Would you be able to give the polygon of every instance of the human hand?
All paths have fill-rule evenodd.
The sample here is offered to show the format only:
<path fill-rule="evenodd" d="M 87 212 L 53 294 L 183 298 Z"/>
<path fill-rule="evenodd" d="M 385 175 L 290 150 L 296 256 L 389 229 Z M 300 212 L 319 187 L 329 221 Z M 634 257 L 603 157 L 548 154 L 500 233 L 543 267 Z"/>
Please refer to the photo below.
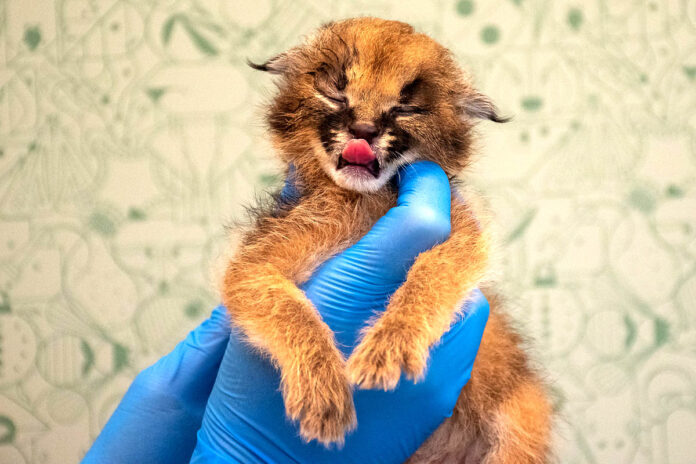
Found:
<path fill-rule="evenodd" d="M 191 462 L 333 462 L 404 462 L 452 411 L 461 389 L 468 380 L 488 314 L 488 304 L 482 294 L 475 291 L 461 317 L 443 337 L 440 344 L 433 348 L 427 375 L 418 385 L 403 378 L 393 392 L 360 390 L 353 393 L 359 426 L 347 438 L 343 449 L 327 449 L 315 442 L 304 443 L 299 437 L 296 425 L 286 419 L 279 387 L 279 372 L 265 359 L 243 342 L 241 334 L 234 328 L 198 436 L 198 443 Z M 357 343 L 359 331 L 375 313 L 383 311 L 389 297 L 404 281 L 408 270 L 418 254 L 445 240 L 449 234 L 450 188 L 446 175 L 436 164 L 422 161 L 403 169 L 398 180 L 399 202 L 357 244 L 323 264 L 302 288 L 336 336 L 339 348 L 347 357 Z"/>
<path fill-rule="evenodd" d="M 149 464 L 169 464 L 188 463 L 196 442 L 196 433 L 201 425 L 202 417 L 230 337 L 230 321 L 225 307 L 217 306 L 209 318 L 195 329 L 167 355 L 138 374 L 118 406 L 84 458 L 81 464 L 124 464 L 128 463 Z"/>

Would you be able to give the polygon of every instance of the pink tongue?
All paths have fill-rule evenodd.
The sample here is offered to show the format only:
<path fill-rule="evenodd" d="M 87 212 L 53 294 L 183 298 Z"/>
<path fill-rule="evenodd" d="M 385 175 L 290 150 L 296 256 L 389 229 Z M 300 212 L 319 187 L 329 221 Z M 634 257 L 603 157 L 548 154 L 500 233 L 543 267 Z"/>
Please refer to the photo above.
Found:
<path fill-rule="evenodd" d="M 348 162 L 354 164 L 367 164 L 371 162 L 376 158 L 372 150 L 366 140 L 362 139 L 351 139 L 346 145 L 342 153 L 342 157 Z"/>

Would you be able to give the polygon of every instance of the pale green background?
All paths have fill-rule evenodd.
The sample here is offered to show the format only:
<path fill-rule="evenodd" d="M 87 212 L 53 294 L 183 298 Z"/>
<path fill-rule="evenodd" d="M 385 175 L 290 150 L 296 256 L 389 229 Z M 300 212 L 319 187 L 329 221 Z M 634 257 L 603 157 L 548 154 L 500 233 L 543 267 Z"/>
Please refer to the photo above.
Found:
<path fill-rule="evenodd" d="M 245 57 L 261 59 L 286 48 L 323 21 L 359 14 L 371 14 L 409 21 L 449 46 L 479 84 L 515 121 L 505 126 L 482 124 L 482 159 L 475 164 L 471 181 L 485 191 L 496 214 L 503 258 L 500 276 L 555 385 L 555 399 L 562 412 L 558 445 L 561 463 L 696 463 L 696 17 L 696 0 L 634 1 L 463 0 L 459 1 L 185 0 L 4 0 L 0 10 L 0 463 L 71 463 L 82 456 L 134 376 L 143 367 L 162 354 L 208 313 L 216 301 L 208 272 L 224 241 L 223 225 L 240 214 L 255 192 L 277 181 L 257 108 L 271 90 L 269 78 L 244 67 Z"/>

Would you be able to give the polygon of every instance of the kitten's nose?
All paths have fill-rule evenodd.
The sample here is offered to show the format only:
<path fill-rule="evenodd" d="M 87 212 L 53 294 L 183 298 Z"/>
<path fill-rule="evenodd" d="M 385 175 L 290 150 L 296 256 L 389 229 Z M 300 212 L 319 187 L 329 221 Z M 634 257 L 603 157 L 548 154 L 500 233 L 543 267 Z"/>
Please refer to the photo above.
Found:
<path fill-rule="evenodd" d="M 349 132 L 357 139 L 365 139 L 370 145 L 379 132 L 377 128 L 374 124 L 367 122 L 355 122 L 349 126 Z"/>

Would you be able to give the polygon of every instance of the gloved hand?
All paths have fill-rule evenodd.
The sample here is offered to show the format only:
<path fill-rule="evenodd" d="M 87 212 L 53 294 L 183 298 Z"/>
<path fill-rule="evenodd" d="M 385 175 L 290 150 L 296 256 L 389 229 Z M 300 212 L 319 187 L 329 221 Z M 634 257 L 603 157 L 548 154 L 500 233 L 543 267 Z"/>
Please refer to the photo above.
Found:
<path fill-rule="evenodd" d="M 347 437 L 343 450 L 327 450 L 313 442 L 305 445 L 299 438 L 296 427 L 285 418 L 277 371 L 267 361 L 244 344 L 235 330 L 229 338 L 229 320 L 223 307 L 216 308 L 211 317 L 195 330 L 168 355 L 139 374 L 83 461 L 87 463 L 163 463 L 172 464 L 188 462 L 198 434 L 198 443 L 191 462 L 312 462 L 403 462 L 452 411 L 460 390 L 468 379 L 488 314 L 488 303 L 478 290 L 472 296 L 464 314 L 432 351 L 429 370 L 424 381 L 415 385 L 404 378 L 394 392 L 358 391 L 354 394 L 359 428 Z M 302 288 L 333 330 L 344 354 L 348 354 L 356 343 L 356 333 L 376 311 L 383 310 L 390 294 L 405 280 L 406 272 L 418 254 L 445 239 L 449 232 L 449 184 L 442 170 L 432 163 L 421 162 L 400 172 L 398 206 L 389 211 L 359 243 L 324 264 Z"/>
<path fill-rule="evenodd" d="M 343 449 L 327 449 L 315 442 L 305 443 L 299 438 L 297 426 L 286 419 L 279 383 L 279 373 L 271 364 L 243 342 L 240 334 L 234 329 L 203 419 L 191 463 L 292 463 L 396 463 L 405 461 L 452 411 L 461 389 L 468 380 L 488 315 L 488 303 L 480 292 L 476 291 L 459 319 L 432 351 L 428 371 L 424 380 L 416 385 L 403 376 L 397 389 L 392 392 L 357 390 L 354 395 L 358 424 L 356 430 L 347 436 Z M 378 312 L 384 310 L 389 297 L 404 281 L 408 270 L 418 254 L 445 240 L 450 232 L 450 186 L 445 173 L 434 163 L 420 162 L 401 170 L 398 179 L 398 203 L 357 244 L 323 264 L 302 288 L 336 336 L 340 348 L 347 357 L 357 343 L 359 330 Z"/>
<path fill-rule="evenodd" d="M 182 464 L 188 462 L 196 442 L 196 432 L 200 427 L 204 411 L 230 337 L 230 323 L 226 308 L 218 306 L 209 318 L 195 329 L 167 355 L 138 374 L 118 406 L 84 458 L 81 464 Z"/>

